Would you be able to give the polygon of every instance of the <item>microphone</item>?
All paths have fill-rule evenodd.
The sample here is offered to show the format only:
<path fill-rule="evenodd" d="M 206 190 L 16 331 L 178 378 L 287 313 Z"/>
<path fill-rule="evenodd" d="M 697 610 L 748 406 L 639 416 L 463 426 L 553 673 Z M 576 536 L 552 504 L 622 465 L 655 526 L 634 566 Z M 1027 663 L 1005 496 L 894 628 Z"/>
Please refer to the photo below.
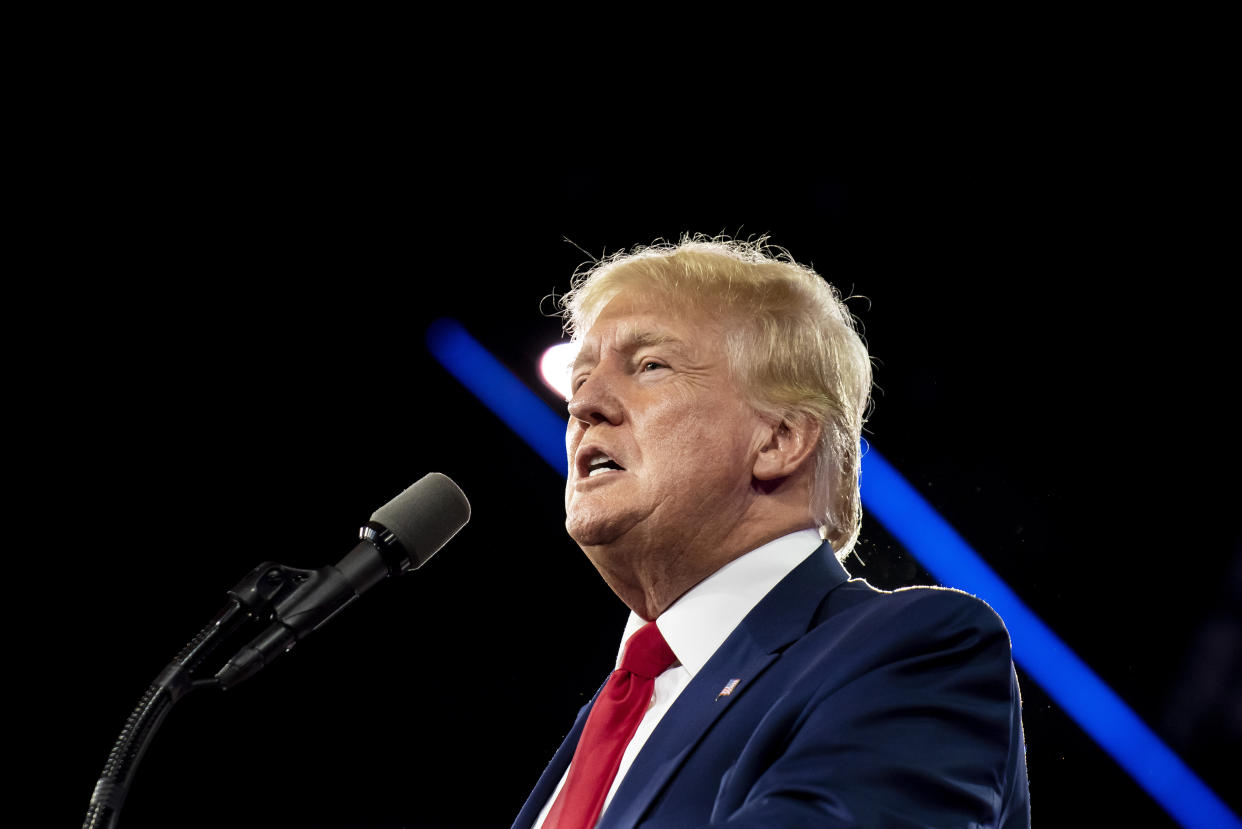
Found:
<path fill-rule="evenodd" d="M 255 571 L 259 577 L 229 592 L 244 606 L 251 607 L 282 586 L 294 585 L 291 591 L 274 605 L 274 623 L 227 662 L 215 676 L 221 688 L 228 689 L 249 678 L 387 576 L 421 567 L 469 521 L 471 505 L 452 479 L 440 473 L 429 473 L 372 514 L 371 519 L 360 528 L 360 542 L 336 565 L 313 571 L 283 567 L 275 564 L 263 565 Z"/>

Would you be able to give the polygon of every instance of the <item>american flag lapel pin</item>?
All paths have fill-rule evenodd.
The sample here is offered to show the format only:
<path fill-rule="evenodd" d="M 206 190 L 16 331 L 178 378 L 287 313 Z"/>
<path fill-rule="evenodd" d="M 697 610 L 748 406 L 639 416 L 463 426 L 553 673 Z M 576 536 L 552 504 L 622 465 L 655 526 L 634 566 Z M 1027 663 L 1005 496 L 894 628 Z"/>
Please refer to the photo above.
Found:
<path fill-rule="evenodd" d="M 733 678 L 723 687 L 714 700 L 718 701 L 723 697 L 729 696 L 734 690 L 740 682 L 740 678 Z"/>

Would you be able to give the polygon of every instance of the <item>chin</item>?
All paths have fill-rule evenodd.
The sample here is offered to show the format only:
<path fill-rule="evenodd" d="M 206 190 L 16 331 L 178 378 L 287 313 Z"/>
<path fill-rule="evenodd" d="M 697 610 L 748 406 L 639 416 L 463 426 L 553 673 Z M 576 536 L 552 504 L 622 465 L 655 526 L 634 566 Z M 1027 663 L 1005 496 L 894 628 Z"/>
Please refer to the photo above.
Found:
<path fill-rule="evenodd" d="M 594 547 L 607 544 L 616 539 L 617 533 L 611 531 L 608 527 L 589 523 L 567 521 L 566 528 L 569 536 L 581 547 Z"/>
<path fill-rule="evenodd" d="M 567 516 L 565 525 L 568 535 L 581 547 L 596 547 L 609 544 L 617 540 L 624 532 L 624 522 L 614 515 L 600 514 L 596 512 L 579 510 L 570 512 Z"/>

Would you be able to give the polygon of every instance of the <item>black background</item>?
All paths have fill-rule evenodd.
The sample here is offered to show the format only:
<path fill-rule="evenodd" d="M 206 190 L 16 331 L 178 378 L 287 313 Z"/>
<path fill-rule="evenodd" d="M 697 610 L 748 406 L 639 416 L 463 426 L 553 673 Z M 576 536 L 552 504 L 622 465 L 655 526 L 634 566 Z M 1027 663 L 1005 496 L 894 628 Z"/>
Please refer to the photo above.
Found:
<path fill-rule="evenodd" d="M 38 654 L 13 653 L 19 665 L 44 664 L 39 702 L 55 704 L 33 760 L 59 784 L 45 808 L 57 826 L 79 820 L 111 743 L 148 682 L 223 603 L 224 591 L 265 558 L 310 568 L 337 561 L 371 511 L 428 471 L 448 473 L 470 497 L 475 517 L 421 572 L 382 586 L 260 676 L 232 692 L 191 694 L 172 713 L 148 754 L 124 812 L 123 826 L 508 826 L 573 718 L 610 668 L 626 613 L 563 532 L 562 479 L 434 363 L 422 340 L 431 319 L 454 316 L 551 404 L 534 371 L 538 355 L 560 335 L 546 301 L 587 257 L 686 232 L 768 235 L 848 293 L 876 361 L 876 404 L 866 434 L 1059 635 L 1237 810 L 1226 758 L 1239 750 L 1240 537 L 1234 521 L 1237 448 L 1230 405 L 1237 350 L 1227 269 L 1214 250 L 1223 227 L 1214 167 L 1192 137 L 1153 135 L 1143 109 L 1034 101 L 907 104 L 850 131 L 848 118 L 817 108 L 818 127 L 771 113 L 735 119 L 780 127 L 720 139 L 730 119 L 711 106 L 646 111 L 620 136 L 595 115 L 537 138 L 521 105 L 471 111 L 449 133 L 411 104 L 385 109 L 272 82 L 241 100 L 214 100 L 209 78 L 120 101 L 86 75 L 25 172 L 34 182 L 19 227 L 30 252 L 10 306 L 13 473 L 20 483 L 17 584 L 35 584 Z M 1021 672 L 1033 815 L 1037 824 L 1172 826 L 1163 812 Z M 916 562 L 869 519 L 851 571 L 885 588 L 929 580 Z"/>

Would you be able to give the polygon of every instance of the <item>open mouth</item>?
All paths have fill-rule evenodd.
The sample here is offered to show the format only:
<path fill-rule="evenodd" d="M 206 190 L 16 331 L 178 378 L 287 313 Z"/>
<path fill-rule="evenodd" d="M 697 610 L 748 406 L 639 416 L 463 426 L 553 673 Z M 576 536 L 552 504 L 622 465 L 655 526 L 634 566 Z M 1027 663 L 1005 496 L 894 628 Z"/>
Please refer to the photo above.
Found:
<path fill-rule="evenodd" d="M 622 471 L 625 469 L 609 456 L 602 452 L 594 452 L 586 461 L 583 468 L 583 471 L 586 477 L 594 477 L 610 471 Z"/>

